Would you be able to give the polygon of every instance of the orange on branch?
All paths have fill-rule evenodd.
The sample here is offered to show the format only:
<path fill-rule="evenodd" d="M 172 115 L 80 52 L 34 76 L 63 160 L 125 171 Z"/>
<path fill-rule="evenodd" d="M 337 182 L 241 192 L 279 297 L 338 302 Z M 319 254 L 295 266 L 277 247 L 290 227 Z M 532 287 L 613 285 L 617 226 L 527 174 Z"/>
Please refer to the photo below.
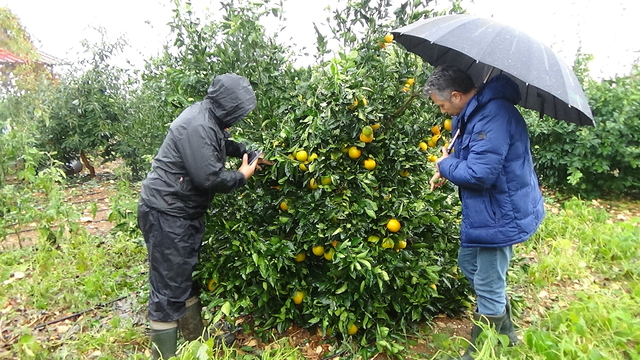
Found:
<path fill-rule="evenodd" d="M 353 146 L 349 148 L 348 153 L 350 158 L 353 159 L 358 159 L 361 155 L 361 150 L 354 146 Z"/>
<path fill-rule="evenodd" d="M 371 143 L 374 139 L 373 135 L 367 136 L 363 133 L 361 133 L 359 137 L 360 141 L 364 142 L 365 143 Z"/>
<path fill-rule="evenodd" d="M 394 219 L 390 219 L 386 225 L 387 229 L 391 232 L 397 232 L 400 230 L 401 226 L 400 222 L 398 220 Z"/>

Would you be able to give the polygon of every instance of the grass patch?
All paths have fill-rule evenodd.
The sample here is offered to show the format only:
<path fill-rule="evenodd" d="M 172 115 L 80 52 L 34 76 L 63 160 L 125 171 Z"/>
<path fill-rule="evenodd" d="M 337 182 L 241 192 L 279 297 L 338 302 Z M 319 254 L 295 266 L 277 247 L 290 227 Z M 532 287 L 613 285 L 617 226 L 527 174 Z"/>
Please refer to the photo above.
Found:
<path fill-rule="evenodd" d="M 0 358 L 43 359 L 146 359 L 148 355 L 146 304 L 148 294 L 146 252 L 136 228 L 135 207 L 137 199 L 128 184 L 122 183 L 112 198 L 113 208 L 110 218 L 116 225 L 109 236 L 99 237 L 88 234 L 82 227 L 67 226 L 74 231 L 58 232 L 53 243 L 43 236 L 35 246 L 0 252 L 0 316 L 5 344 L 0 350 Z M 560 203 L 550 199 L 551 211 L 532 240 L 518 246 L 509 276 L 510 289 L 522 343 L 512 348 L 505 347 L 504 338 L 488 329 L 480 343 L 481 359 L 640 359 L 640 218 L 629 216 L 622 221 L 590 203 L 574 199 Z M 419 326 L 404 339 L 390 338 L 384 342 L 397 351 L 396 358 L 439 359 L 458 354 L 465 346 L 468 327 L 457 326 L 458 330 L 448 327 L 454 322 L 459 325 L 468 320 L 454 319 L 445 326 Z M 198 341 L 184 344 L 178 359 L 263 359 L 284 360 L 309 358 L 310 351 L 285 336 L 266 345 L 216 349 L 211 342 Z M 360 349 L 377 345 L 347 342 L 332 347 L 346 350 L 341 359 L 355 359 Z M 83 314 L 36 329 L 40 325 L 79 313 Z M 381 354 L 378 359 L 395 357 Z M 318 358 L 327 355 L 326 347 Z M 327 342 L 338 342 L 335 337 Z"/>

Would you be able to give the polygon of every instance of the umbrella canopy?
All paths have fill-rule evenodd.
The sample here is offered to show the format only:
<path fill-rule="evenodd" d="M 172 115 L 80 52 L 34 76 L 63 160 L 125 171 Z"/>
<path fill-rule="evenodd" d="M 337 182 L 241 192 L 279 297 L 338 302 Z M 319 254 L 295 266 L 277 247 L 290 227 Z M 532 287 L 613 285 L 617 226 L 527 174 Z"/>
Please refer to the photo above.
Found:
<path fill-rule="evenodd" d="M 448 64 L 463 69 L 471 75 L 477 85 L 501 73 L 507 74 L 519 85 L 522 97 L 519 105 L 554 118 L 582 125 L 594 125 L 593 116 L 580 83 L 570 67 L 547 46 L 528 35 L 514 28 L 489 19 L 470 15 L 448 15 L 428 19 L 405 26 L 393 31 L 394 39 L 408 50 L 420 56 L 431 65 L 436 66 Z"/>

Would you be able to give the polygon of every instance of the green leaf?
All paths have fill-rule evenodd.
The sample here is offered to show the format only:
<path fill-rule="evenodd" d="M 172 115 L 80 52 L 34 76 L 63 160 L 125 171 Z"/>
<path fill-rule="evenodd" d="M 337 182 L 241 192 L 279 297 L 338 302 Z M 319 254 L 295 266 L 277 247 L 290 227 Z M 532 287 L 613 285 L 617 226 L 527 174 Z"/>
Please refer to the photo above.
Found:
<path fill-rule="evenodd" d="M 370 217 L 374 219 L 376 219 L 376 215 L 374 211 L 369 209 L 365 209 L 366 214 Z"/>
<path fill-rule="evenodd" d="M 230 302 L 227 301 L 222 305 L 221 310 L 222 313 L 227 316 L 230 316 L 231 306 Z"/>
<path fill-rule="evenodd" d="M 346 291 L 348 287 L 348 284 L 344 284 L 344 285 L 335 291 L 335 294 L 340 294 Z"/>

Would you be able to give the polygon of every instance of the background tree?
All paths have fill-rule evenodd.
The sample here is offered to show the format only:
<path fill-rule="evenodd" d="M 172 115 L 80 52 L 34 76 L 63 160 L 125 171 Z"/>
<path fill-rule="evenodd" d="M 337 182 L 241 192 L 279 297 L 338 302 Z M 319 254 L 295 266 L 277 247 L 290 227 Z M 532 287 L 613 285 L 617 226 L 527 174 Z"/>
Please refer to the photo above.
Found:
<path fill-rule="evenodd" d="M 60 77 L 60 84 L 56 85 L 54 94 L 48 98 L 48 118 L 45 125 L 41 129 L 40 135 L 45 150 L 54 153 L 61 162 L 66 162 L 79 157 L 89 170 L 91 178 L 95 176 L 95 170 L 88 157 L 98 155 L 105 161 L 112 160 L 118 155 L 113 149 L 121 139 L 115 131 L 116 127 L 124 120 L 127 107 L 125 103 L 128 94 L 134 82 L 127 71 L 110 63 L 110 59 L 121 51 L 125 44 L 122 38 L 110 44 L 103 39 L 103 43 L 95 45 L 84 43 L 86 58 L 81 60 L 67 73 Z"/>

